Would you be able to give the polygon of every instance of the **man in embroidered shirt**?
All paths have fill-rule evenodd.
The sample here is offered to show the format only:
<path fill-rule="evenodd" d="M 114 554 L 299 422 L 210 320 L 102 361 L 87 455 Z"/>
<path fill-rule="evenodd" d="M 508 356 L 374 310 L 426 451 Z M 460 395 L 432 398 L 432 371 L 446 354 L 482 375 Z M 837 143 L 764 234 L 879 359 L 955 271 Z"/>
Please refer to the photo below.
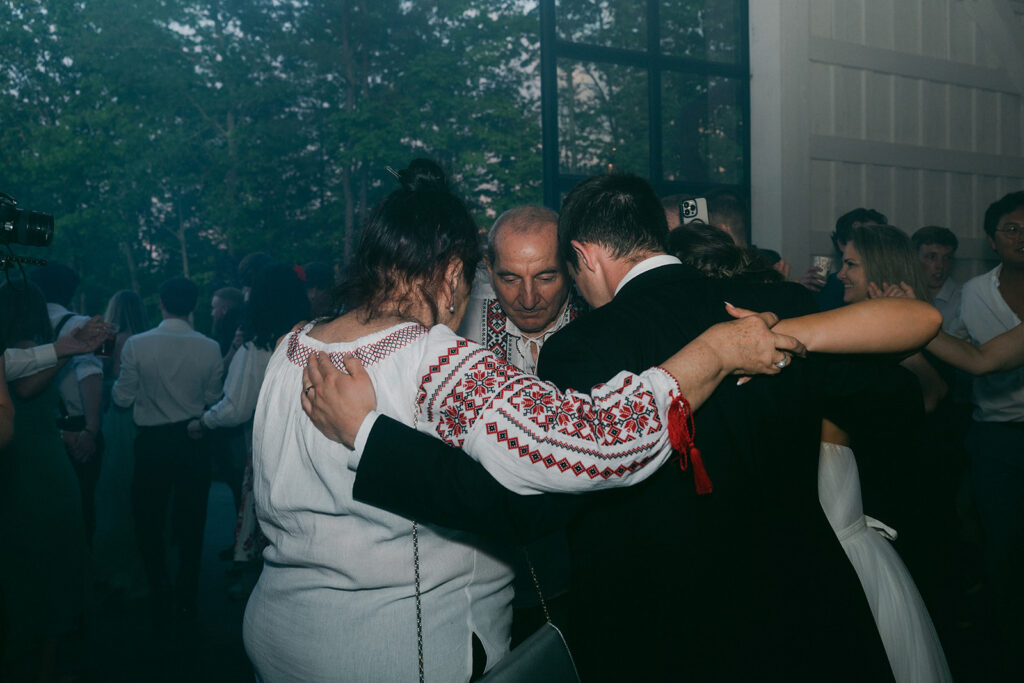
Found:
<path fill-rule="evenodd" d="M 506 211 L 497 218 L 488 235 L 484 262 L 477 271 L 466 313 L 457 333 L 479 343 L 500 358 L 531 374 L 536 374 L 537 361 L 544 343 L 586 308 L 572 292 L 572 285 L 558 252 L 557 213 L 543 206 L 521 206 Z M 558 598 L 568 589 L 569 579 L 568 549 L 564 530 L 560 530 L 528 546 L 527 550 L 554 622 L 561 623 L 564 606 Z M 530 569 L 520 552 L 510 558 L 516 569 L 516 580 L 512 640 L 513 647 L 544 623 L 545 618 L 530 577 Z"/>
<path fill-rule="evenodd" d="M 103 365 L 93 353 L 76 355 L 58 374 L 57 379 L 61 402 L 61 435 L 79 481 L 87 541 L 91 543 L 95 525 L 95 492 L 100 471 L 103 450 L 102 421 Z M 76 329 L 90 322 L 90 317 L 76 314 L 68 310 L 79 281 L 77 274 L 66 265 L 52 262 L 33 270 L 28 277 L 44 292 L 51 324 L 57 339 L 71 336 Z"/>
<path fill-rule="evenodd" d="M 958 240 L 955 234 L 947 228 L 936 226 L 926 226 L 916 231 L 911 239 L 919 258 L 927 289 L 926 295 L 929 301 L 938 308 L 943 315 L 943 329 L 948 332 L 952 329 L 961 300 L 961 286 L 950 278 L 953 262 L 958 246 Z"/>
<path fill-rule="evenodd" d="M 578 315 L 584 305 L 570 294 L 571 283 L 558 252 L 556 213 L 544 207 L 524 206 L 508 210 L 499 216 L 489 233 L 484 266 L 477 272 L 466 314 L 457 333 L 484 346 L 501 358 L 530 373 L 535 373 L 538 357 L 544 342 Z"/>
<path fill-rule="evenodd" d="M 1024 539 L 1024 368 L 977 377 L 973 380 L 974 420 L 965 442 L 971 459 L 971 473 L 980 520 L 985 533 L 985 563 L 993 610 L 1003 642 L 1007 670 L 1000 680 L 1018 680 L 1024 673 L 1024 657 L 1019 646 L 1024 633 Z M 1020 324 L 1024 316 L 1024 190 L 1006 195 L 989 206 L 985 213 L 983 226 L 989 243 L 1000 259 L 1000 264 L 991 271 L 970 280 L 963 285 L 959 314 L 951 333 L 979 345 Z"/>
<path fill-rule="evenodd" d="M 120 374 L 112 389 L 112 399 L 119 407 L 133 406 L 133 417 L 138 430 L 135 446 L 135 467 L 132 485 L 132 500 L 138 543 L 159 619 L 170 587 L 166 569 L 165 513 L 173 492 L 173 521 L 179 549 L 179 570 L 175 589 L 176 609 L 186 616 L 194 615 L 207 502 L 211 474 L 210 455 L 203 441 L 189 440 L 186 425 L 219 399 L 222 389 L 222 362 L 218 343 L 193 330 L 188 320 L 197 303 L 198 287 L 184 277 L 173 277 L 160 285 L 162 323 L 156 328 L 129 338 L 122 349 Z"/>

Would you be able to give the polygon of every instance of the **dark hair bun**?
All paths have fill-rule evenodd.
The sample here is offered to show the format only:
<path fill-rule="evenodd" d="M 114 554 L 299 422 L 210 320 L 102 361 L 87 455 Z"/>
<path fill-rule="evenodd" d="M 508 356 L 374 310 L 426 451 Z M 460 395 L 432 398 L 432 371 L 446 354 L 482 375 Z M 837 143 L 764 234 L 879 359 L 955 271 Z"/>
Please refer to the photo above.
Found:
<path fill-rule="evenodd" d="M 412 191 L 416 191 L 428 189 L 433 190 L 442 190 L 447 189 L 447 180 L 443 170 L 437 163 L 429 159 L 419 158 L 411 161 L 408 168 L 399 172 L 399 179 L 405 189 Z"/>

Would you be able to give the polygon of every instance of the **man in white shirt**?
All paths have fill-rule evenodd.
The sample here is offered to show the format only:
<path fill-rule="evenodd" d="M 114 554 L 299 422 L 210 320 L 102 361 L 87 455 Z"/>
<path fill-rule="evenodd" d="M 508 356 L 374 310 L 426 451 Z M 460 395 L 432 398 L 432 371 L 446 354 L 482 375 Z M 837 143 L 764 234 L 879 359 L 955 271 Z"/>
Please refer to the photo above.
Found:
<path fill-rule="evenodd" d="M 135 467 L 132 485 L 132 500 L 138 544 L 157 609 L 162 609 L 170 585 L 165 559 L 165 513 L 173 492 L 173 520 L 181 559 L 175 588 L 176 610 L 186 618 L 194 615 L 210 476 L 210 454 L 202 441 L 188 439 L 187 424 L 220 398 L 222 387 L 222 362 L 218 343 L 193 330 L 188 320 L 197 303 L 198 287 L 180 275 L 165 282 L 159 287 L 163 321 L 156 328 L 129 338 L 122 349 L 120 374 L 112 389 L 112 399 L 119 407 L 133 406 L 133 417 L 138 430 L 135 446 Z"/>
<path fill-rule="evenodd" d="M 63 358 L 85 353 L 92 353 L 110 334 L 113 328 L 103 320 L 102 316 L 94 316 L 86 325 L 72 330 L 71 334 L 63 335 L 54 342 L 26 348 L 7 348 L 3 354 L 7 381 L 12 381 L 53 367 Z"/>
<path fill-rule="evenodd" d="M 95 492 L 101 466 L 103 449 L 102 430 L 103 365 L 92 352 L 75 356 L 60 370 L 56 379 L 61 400 L 61 412 L 58 422 L 63 440 L 79 482 L 87 541 L 91 543 L 95 525 Z M 75 330 L 90 322 L 90 317 L 76 314 L 68 310 L 80 279 L 72 269 L 63 264 L 52 262 L 33 270 L 28 278 L 41 289 L 46 299 L 49 316 L 56 340 L 71 336 Z"/>
<path fill-rule="evenodd" d="M 952 329 L 960 303 L 961 295 L 961 286 L 950 278 L 954 258 L 958 247 L 958 240 L 955 234 L 947 228 L 936 226 L 926 226 L 916 231 L 912 236 L 912 244 L 918 255 L 927 289 L 925 293 L 929 301 L 938 308 L 943 315 L 943 328 L 948 332 Z"/>
<path fill-rule="evenodd" d="M 1006 660 L 1003 680 L 1019 680 L 1024 674 L 1024 654 L 1019 646 L 1024 634 L 1024 511 L 1024 367 L 974 378 L 973 386 L 975 410 L 966 443 L 971 460 L 971 473 L 980 520 L 985 533 L 985 562 L 991 601 Z M 989 243 L 1002 262 L 993 270 L 969 280 L 963 287 L 958 319 L 951 333 L 979 345 L 1020 324 L 1024 316 L 1024 190 L 1006 195 L 989 206 L 984 216 L 984 229 Z"/>

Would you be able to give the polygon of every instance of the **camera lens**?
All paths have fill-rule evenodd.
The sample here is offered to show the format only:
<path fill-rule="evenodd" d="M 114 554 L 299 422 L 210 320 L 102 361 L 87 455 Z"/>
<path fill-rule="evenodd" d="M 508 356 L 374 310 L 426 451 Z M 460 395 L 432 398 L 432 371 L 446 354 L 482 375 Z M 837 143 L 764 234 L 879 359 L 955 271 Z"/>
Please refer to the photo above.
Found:
<path fill-rule="evenodd" d="M 48 246 L 52 240 L 54 229 L 54 221 L 53 216 L 43 213 L 16 209 L 11 207 L 5 207 L 5 211 L 0 212 L 3 221 L 0 227 L 0 242 L 14 243 L 29 246 Z"/>

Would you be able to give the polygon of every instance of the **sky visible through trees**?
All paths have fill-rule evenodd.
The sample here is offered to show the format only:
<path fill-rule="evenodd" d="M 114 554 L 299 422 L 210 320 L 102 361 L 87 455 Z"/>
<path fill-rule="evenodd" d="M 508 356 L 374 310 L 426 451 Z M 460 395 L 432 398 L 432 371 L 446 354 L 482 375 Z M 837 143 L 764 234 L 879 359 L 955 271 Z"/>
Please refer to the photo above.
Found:
<path fill-rule="evenodd" d="M 16 253 L 66 262 L 82 275 L 81 310 L 99 313 L 114 290 L 133 287 L 152 303 L 158 282 L 182 272 L 204 287 L 230 282 L 238 259 L 250 251 L 265 250 L 284 262 L 326 261 L 343 265 L 354 250 L 363 216 L 396 184 L 384 167 L 400 168 L 417 155 L 435 158 L 448 168 L 481 227 L 512 205 L 542 202 L 539 10 L 536 0 L 120 0 L 1 0 L 0 5 L 0 190 L 13 196 L 22 208 L 55 215 L 55 239 L 48 250 L 19 247 Z M 615 68 L 560 64 L 559 125 L 563 168 L 591 172 L 614 168 L 644 173 L 646 111 L 641 78 Z M 557 3 L 563 38 L 614 41 L 628 48 L 643 26 L 631 19 L 644 0 L 602 1 L 563 0 Z M 703 8 L 734 2 L 664 2 L 663 21 L 688 26 L 670 33 L 662 48 L 701 59 L 731 59 L 729 23 Z M 701 156 L 692 166 L 722 182 L 735 182 L 734 104 L 714 105 L 702 94 L 696 124 L 719 133 L 666 156 Z M 665 144 L 677 145 L 686 137 L 675 134 Z M 703 26 L 717 25 L 724 39 Z M 665 172 L 680 174 L 679 162 Z"/>
<path fill-rule="evenodd" d="M 541 201 L 538 16 L 535 5 L 513 0 L 444 0 L 428 3 L 393 0 L 137 0 L 133 1 L 5 0 L 0 7 L 4 51 L 0 63 L 0 190 L 17 198 L 20 207 L 56 215 L 55 239 L 47 253 L 22 247 L 17 253 L 66 261 L 82 275 L 86 308 L 98 311 L 114 290 L 133 287 L 148 295 L 164 277 L 183 272 L 203 285 L 231 275 L 235 261 L 249 251 L 264 250 L 287 262 L 344 261 L 354 248 L 361 217 L 396 184 L 384 167 L 402 168 L 414 156 L 436 157 L 452 171 L 457 189 L 482 224 L 512 205 Z"/>

